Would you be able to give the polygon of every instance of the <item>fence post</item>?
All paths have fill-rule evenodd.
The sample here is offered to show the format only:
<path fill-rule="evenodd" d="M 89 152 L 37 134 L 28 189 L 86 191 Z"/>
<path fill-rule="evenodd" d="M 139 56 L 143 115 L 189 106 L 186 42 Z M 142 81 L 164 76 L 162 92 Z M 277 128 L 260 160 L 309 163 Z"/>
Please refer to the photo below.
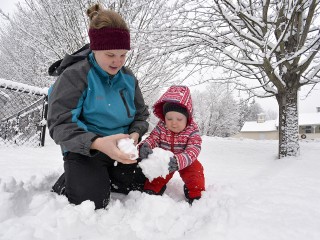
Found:
<path fill-rule="evenodd" d="M 44 123 L 42 127 L 41 140 L 41 146 L 43 147 L 45 143 L 46 128 L 47 124 L 47 120 L 48 104 L 48 94 L 44 99 L 43 106 L 42 121 L 45 121 L 45 125 Z"/>
<path fill-rule="evenodd" d="M 5 145 L 28 145 L 41 147 L 45 146 L 46 125 L 48 109 L 48 89 L 44 88 L 40 88 L 25 84 L 11 81 L 0 78 L 0 97 L 4 96 L 5 101 L 0 100 L 0 146 Z"/>

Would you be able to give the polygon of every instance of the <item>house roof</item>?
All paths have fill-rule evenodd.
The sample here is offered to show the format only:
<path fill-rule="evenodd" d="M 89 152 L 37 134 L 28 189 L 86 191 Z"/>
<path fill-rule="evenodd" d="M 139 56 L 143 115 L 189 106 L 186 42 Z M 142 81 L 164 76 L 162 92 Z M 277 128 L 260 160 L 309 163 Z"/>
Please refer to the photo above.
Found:
<path fill-rule="evenodd" d="M 262 132 L 277 131 L 276 124 L 276 120 L 270 120 L 260 123 L 256 122 L 258 121 L 249 121 L 245 122 L 241 130 L 241 132 L 258 132 L 256 131 Z"/>
<path fill-rule="evenodd" d="M 270 120 L 260 123 L 256 121 L 251 121 L 245 122 L 241 130 L 241 132 L 262 132 L 277 131 L 277 128 L 279 124 L 278 119 L 276 120 Z M 299 126 L 314 125 L 320 125 L 320 113 L 316 112 L 318 113 L 300 113 L 299 116 Z"/>
<path fill-rule="evenodd" d="M 299 126 L 312 125 L 320 125 L 320 112 L 315 112 L 317 113 L 300 113 L 299 116 Z"/>

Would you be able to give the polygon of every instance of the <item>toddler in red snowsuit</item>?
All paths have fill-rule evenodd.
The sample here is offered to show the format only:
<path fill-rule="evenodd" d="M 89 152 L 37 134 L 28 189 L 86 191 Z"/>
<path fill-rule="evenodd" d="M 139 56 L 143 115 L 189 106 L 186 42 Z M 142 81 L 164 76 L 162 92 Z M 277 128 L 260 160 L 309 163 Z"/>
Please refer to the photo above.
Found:
<path fill-rule="evenodd" d="M 147 158 L 153 148 L 158 147 L 172 152 L 175 156 L 170 158 L 170 162 L 168 167 L 169 173 L 165 178 L 161 177 L 156 178 L 152 181 L 146 180 L 144 187 L 145 192 L 152 194 L 161 195 L 166 190 L 166 185 L 177 170 L 184 182 L 184 192 L 187 199 L 190 204 L 196 199 L 200 199 L 201 192 L 205 190 L 205 183 L 203 167 L 197 159 L 201 149 L 201 145 L 202 141 L 197 124 L 194 121 L 192 115 L 192 103 L 191 94 L 189 88 L 185 86 L 171 86 L 160 98 L 153 106 L 153 113 L 160 119 L 158 123 L 147 138 L 140 144 L 140 158 Z"/>

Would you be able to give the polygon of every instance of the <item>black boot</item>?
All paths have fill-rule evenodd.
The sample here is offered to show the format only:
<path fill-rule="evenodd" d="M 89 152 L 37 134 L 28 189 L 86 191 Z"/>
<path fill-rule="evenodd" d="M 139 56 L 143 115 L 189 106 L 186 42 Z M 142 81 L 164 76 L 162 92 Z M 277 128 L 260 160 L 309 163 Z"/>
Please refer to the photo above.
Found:
<path fill-rule="evenodd" d="M 52 188 L 51 191 L 57 193 L 59 195 L 65 195 L 65 174 L 63 173 L 58 179 Z"/>
<path fill-rule="evenodd" d="M 189 191 L 186 186 L 185 184 L 184 187 L 184 193 L 188 203 L 191 205 L 193 204 L 194 200 L 199 200 L 201 197 L 190 198 L 189 195 Z"/>

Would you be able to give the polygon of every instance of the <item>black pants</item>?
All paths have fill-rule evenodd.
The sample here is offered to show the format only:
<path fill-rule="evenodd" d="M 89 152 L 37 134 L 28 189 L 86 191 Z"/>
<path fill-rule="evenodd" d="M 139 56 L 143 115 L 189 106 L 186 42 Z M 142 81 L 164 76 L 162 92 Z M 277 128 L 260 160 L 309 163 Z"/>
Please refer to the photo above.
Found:
<path fill-rule="evenodd" d="M 65 172 L 58 180 L 53 187 L 53 191 L 62 194 L 66 195 L 70 203 L 79 204 L 86 200 L 94 201 L 96 209 L 107 207 L 110 197 L 110 191 L 113 191 L 126 194 L 133 190 L 142 191 L 146 179 L 141 170 L 136 164 L 122 164 L 111 159 L 107 156 L 100 152 L 93 157 L 90 157 L 79 154 L 69 152 L 64 158 L 64 168 Z"/>

